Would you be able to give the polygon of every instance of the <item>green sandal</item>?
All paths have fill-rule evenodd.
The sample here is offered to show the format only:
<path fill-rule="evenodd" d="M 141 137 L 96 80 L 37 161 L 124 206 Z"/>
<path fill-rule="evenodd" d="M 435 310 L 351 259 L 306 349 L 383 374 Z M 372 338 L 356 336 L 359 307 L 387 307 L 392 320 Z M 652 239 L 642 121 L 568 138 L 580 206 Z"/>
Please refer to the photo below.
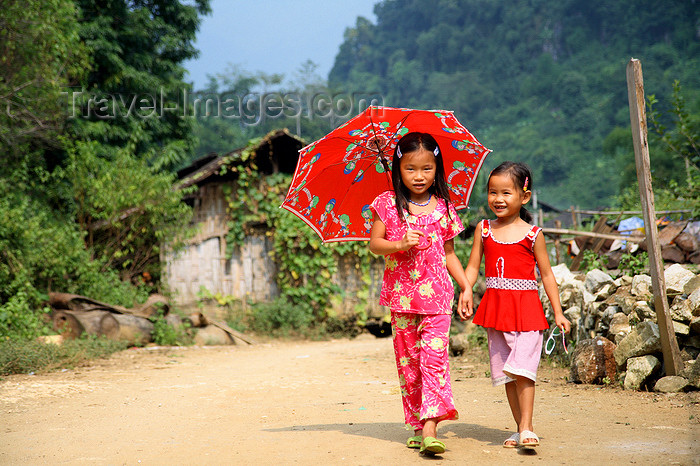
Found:
<path fill-rule="evenodd" d="M 432 455 L 441 454 L 445 452 L 445 444 L 433 437 L 424 438 L 420 448 L 420 454 Z"/>
<path fill-rule="evenodd" d="M 410 437 L 407 441 L 407 446 L 408 448 L 417 449 L 421 447 L 422 440 L 422 436 L 421 435 L 417 435 L 417 436 Z"/>

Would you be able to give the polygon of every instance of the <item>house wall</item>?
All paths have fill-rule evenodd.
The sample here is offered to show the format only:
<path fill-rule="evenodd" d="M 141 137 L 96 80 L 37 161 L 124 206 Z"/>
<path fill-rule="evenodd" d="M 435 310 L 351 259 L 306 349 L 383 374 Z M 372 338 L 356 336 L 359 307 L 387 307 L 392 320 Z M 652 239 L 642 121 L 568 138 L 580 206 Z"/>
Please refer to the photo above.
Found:
<path fill-rule="evenodd" d="M 226 208 L 227 204 L 223 192 L 223 183 L 209 183 L 199 188 L 194 204 L 194 220 L 200 227 L 185 249 L 176 254 L 170 253 L 164 254 L 165 278 L 177 304 L 184 307 L 194 307 L 197 302 L 197 294 L 202 286 L 213 294 L 219 293 L 224 296 L 232 296 L 243 301 L 264 302 L 273 300 L 280 295 L 275 278 L 276 266 L 269 253 L 273 250 L 272 239 L 264 235 L 253 235 L 245 238 L 243 245 L 234 248 L 231 259 L 226 260 L 226 236 L 228 232 Z M 355 314 L 358 305 L 362 305 L 369 316 L 382 316 L 387 312 L 378 304 L 383 272 L 383 261 L 380 257 L 373 260 L 367 282 L 359 272 L 358 256 L 349 255 L 339 258 L 338 271 L 331 279 L 343 290 L 333 301 L 334 312 L 339 315 Z"/>
<path fill-rule="evenodd" d="M 245 239 L 243 245 L 235 248 L 230 259 L 226 260 L 226 235 L 228 231 L 225 200 L 221 183 L 211 183 L 201 187 L 194 205 L 194 220 L 198 225 L 198 232 L 189 242 L 189 246 L 175 254 L 170 252 L 165 255 L 165 274 L 168 285 L 175 294 L 175 302 L 179 305 L 187 307 L 196 304 L 198 291 L 203 287 L 213 294 L 220 293 L 226 296 L 233 296 L 242 300 L 263 301 L 272 300 L 279 295 L 274 276 L 276 268 L 268 253 L 271 249 L 270 239 L 264 237 L 252 236 Z"/>

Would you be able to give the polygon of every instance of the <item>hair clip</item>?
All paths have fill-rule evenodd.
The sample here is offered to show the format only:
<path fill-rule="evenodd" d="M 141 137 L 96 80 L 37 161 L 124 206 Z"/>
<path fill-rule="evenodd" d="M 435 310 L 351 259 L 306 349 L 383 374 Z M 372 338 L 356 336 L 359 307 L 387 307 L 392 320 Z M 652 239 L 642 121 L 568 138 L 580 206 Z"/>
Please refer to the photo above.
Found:
<path fill-rule="evenodd" d="M 436 147 L 433 152 L 434 152 L 435 157 L 438 157 L 440 152 L 438 147 L 436 145 Z"/>
<path fill-rule="evenodd" d="M 401 159 L 403 154 L 402 153 L 399 146 L 397 144 L 396 149 L 396 155 L 398 159 Z"/>
<path fill-rule="evenodd" d="M 528 191 L 528 187 L 529 177 L 526 177 L 523 188 L 523 191 L 526 192 Z"/>

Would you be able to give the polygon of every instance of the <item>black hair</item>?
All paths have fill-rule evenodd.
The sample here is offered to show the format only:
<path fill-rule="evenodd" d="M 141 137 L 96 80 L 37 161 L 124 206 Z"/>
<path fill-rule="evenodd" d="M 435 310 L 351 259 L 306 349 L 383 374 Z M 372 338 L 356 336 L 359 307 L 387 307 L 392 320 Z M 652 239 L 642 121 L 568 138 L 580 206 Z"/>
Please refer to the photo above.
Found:
<path fill-rule="evenodd" d="M 489 179 L 487 182 L 487 190 L 488 188 L 488 182 L 493 175 L 507 175 L 512 179 L 517 189 L 533 191 L 533 182 L 531 170 L 526 164 L 518 162 L 504 161 L 489 174 Z M 533 219 L 532 214 L 523 206 L 521 206 L 520 213 L 520 218 L 526 222 L 531 223 Z"/>
<path fill-rule="evenodd" d="M 409 132 L 402 137 L 397 144 L 397 148 L 402 154 L 406 154 L 422 149 L 432 153 L 437 149 L 438 153 L 435 157 L 436 165 L 436 174 L 435 179 L 432 185 L 428 190 L 429 193 L 444 201 L 449 217 L 450 192 L 444 174 L 443 155 L 435 138 L 431 135 L 427 133 L 413 132 Z M 397 155 L 397 151 L 395 151 L 392 162 L 392 182 L 396 200 L 396 207 L 398 212 L 399 218 L 404 219 L 404 211 L 409 211 L 408 200 L 410 197 L 410 190 L 404 185 L 401 177 L 400 166 L 401 159 Z"/>

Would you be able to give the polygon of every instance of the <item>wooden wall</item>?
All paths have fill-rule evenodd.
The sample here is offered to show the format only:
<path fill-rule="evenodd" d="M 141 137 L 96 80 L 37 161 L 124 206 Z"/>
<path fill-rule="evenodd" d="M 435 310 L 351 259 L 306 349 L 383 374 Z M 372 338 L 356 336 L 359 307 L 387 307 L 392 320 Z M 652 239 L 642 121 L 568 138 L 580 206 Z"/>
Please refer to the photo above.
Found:
<path fill-rule="evenodd" d="M 274 300 L 279 294 L 275 279 L 276 267 L 269 254 L 272 250 L 272 239 L 263 235 L 246 237 L 243 245 L 234 249 L 231 259 L 226 260 L 226 235 L 228 231 L 225 199 L 221 183 L 209 183 L 199 188 L 194 205 L 194 220 L 199 226 L 198 232 L 189 242 L 190 246 L 176 254 L 164 254 L 164 273 L 166 282 L 175 295 L 174 300 L 180 306 L 191 307 L 196 305 L 198 292 L 202 286 L 213 294 L 219 293 L 246 301 L 265 302 Z M 358 258 L 353 255 L 339 258 L 338 272 L 332 279 L 343 291 L 334 301 L 334 311 L 340 315 L 354 314 L 358 305 L 369 304 L 365 310 L 369 315 L 380 315 L 385 313 L 378 303 L 383 271 L 383 261 L 380 257 L 373 261 L 368 284 L 363 280 L 357 267 Z"/>

